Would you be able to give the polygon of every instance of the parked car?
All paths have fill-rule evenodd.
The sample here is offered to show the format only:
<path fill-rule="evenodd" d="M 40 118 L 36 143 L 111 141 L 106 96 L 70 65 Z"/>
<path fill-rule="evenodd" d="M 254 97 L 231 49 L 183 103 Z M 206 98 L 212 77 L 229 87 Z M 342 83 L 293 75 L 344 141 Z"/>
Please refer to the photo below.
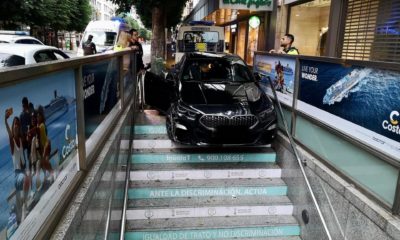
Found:
<path fill-rule="evenodd" d="M 237 144 L 241 145 L 258 144 L 268 144 L 275 138 L 277 122 L 276 112 L 273 103 L 260 87 L 259 83 L 241 58 L 235 55 L 225 54 L 197 53 L 186 53 L 181 60 L 168 74 L 165 79 L 151 74 L 146 74 L 144 86 L 146 103 L 157 108 L 166 114 L 166 123 L 168 135 L 171 140 L 185 144 L 204 145 Z"/>
<path fill-rule="evenodd" d="M 70 57 L 60 50 L 56 48 L 51 46 L 31 44 L 5 44 L 3 42 L 0 46 L 0 68 L 5 67 L 9 67 L 13 66 L 24 65 L 56 60 L 69 58 Z"/>
<path fill-rule="evenodd" d="M 41 41 L 33 37 L 29 36 L 21 35 L 3 34 L 0 33 L 0 43 L 10 43 L 29 44 L 33 44 L 44 45 Z"/>

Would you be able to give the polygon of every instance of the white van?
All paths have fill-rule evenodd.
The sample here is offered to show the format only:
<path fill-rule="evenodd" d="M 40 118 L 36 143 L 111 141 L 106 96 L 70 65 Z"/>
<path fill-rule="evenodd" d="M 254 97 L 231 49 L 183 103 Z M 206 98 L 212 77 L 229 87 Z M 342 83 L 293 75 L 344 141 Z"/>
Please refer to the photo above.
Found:
<path fill-rule="evenodd" d="M 178 63 L 182 57 L 186 52 L 207 52 L 220 53 L 224 52 L 224 28 L 219 26 L 214 26 L 213 22 L 201 21 L 193 21 L 187 26 L 181 26 L 178 31 L 177 38 L 177 43 L 175 57 L 175 63 Z"/>
<path fill-rule="evenodd" d="M 87 26 L 84 32 L 84 34 L 80 42 L 78 49 L 77 56 L 82 56 L 84 55 L 82 47 L 82 44 L 87 41 L 89 35 L 93 36 L 92 42 L 95 42 L 97 52 L 100 53 L 112 48 L 116 43 L 121 31 L 129 31 L 130 29 L 129 25 L 125 23 L 123 19 L 119 18 L 112 18 L 112 20 L 98 21 L 91 21 Z"/>

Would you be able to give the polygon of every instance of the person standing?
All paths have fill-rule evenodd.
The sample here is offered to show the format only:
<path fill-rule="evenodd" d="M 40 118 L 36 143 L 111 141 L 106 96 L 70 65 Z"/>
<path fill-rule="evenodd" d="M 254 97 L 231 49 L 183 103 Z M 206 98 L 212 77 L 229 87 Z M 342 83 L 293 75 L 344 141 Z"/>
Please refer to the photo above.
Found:
<path fill-rule="evenodd" d="M 83 46 L 84 56 L 96 54 L 97 53 L 96 49 L 96 45 L 94 44 L 92 40 L 93 40 L 93 36 L 91 35 L 89 35 L 87 41 L 83 43 Z"/>
<path fill-rule="evenodd" d="M 294 41 L 294 36 L 291 34 L 286 34 L 285 36 L 281 38 L 281 47 L 283 47 L 283 49 L 279 49 L 278 51 L 275 51 L 275 49 L 270 50 L 269 53 L 277 53 L 293 55 L 298 55 L 299 53 L 298 49 L 292 46 L 292 45 Z"/>
<path fill-rule="evenodd" d="M 143 49 L 141 44 L 138 40 L 138 31 L 135 29 L 131 29 L 129 32 L 131 36 L 129 46 L 130 47 L 137 53 L 136 63 L 136 67 L 137 71 L 138 72 L 143 69 L 144 69 L 143 58 Z"/>

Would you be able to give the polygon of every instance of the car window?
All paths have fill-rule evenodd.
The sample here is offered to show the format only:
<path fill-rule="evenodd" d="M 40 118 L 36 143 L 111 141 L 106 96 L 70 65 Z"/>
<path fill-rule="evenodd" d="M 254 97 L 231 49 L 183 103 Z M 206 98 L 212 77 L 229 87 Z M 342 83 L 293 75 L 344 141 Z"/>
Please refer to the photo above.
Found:
<path fill-rule="evenodd" d="M 25 65 L 25 58 L 20 56 L 4 53 L 0 53 L 0 67 L 8 67 L 21 65 Z"/>
<path fill-rule="evenodd" d="M 223 59 L 211 58 L 207 59 L 201 59 L 189 60 L 186 65 L 183 76 L 183 80 L 193 80 L 206 82 L 213 81 L 232 81 L 231 68 L 229 62 Z"/>
<path fill-rule="evenodd" d="M 53 52 L 55 56 L 58 60 L 66 59 L 70 57 L 63 52 L 58 50 L 54 50 L 54 52 Z"/>
<path fill-rule="evenodd" d="M 51 50 L 46 50 L 42 51 L 35 53 L 34 58 L 37 63 L 44 62 L 48 61 L 57 60 L 57 58 Z"/>
<path fill-rule="evenodd" d="M 94 45 L 105 46 L 113 46 L 115 42 L 117 33 L 116 32 L 112 32 L 94 31 L 88 31 L 83 38 L 82 41 L 85 42 L 87 41 L 89 35 L 92 35 L 93 37 L 92 42 L 96 44 Z"/>
<path fill-rule="evenodd" d="M 34 39 L 18 39 L 20 40 L 16 40 L 15 43 L 26 44 L 38 44 L 42 45 L 40 42 Z"/>
<path fill-rule="evenodd" d="M 240 64 L 234 63 L 233 66 L 234 77 L 234 81 L 241 81 L 239 82 L 247 81 L 251 81 L 252 79 L 252 75 L 250 71 L 246 65 L 242 64 Z"/>

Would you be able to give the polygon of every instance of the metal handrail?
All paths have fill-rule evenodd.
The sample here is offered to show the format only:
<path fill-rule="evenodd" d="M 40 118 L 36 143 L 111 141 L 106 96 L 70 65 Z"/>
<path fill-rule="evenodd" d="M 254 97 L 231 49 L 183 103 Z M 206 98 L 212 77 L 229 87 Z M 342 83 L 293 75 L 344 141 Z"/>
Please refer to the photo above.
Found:
<path fill-rule="evenodd" d="M 301 159 L 297 150 L 296 144 L 295 143 L 288 129 L 288 125 L 284 116 L 282 108 L 280 103 L 275 89 L 273 85 L 272 80 L 269 76 L 266 76 L 269 82 L 277 104 L 278 105 L 279 113 L 282 119 L 284 126 L 287 137 L 288 135 L 290 145 L 291 145 L 293 151 L 300 168 L 308 189 L 311 195 L 312 199 L 322 223 L 329 240 L 333 239 L 332 238 L 331 236 L 324 217 L 323 216 L 318 203 L 316 199 L 313 191 L 306 174 L 303 165 L 306 165 L 306 162 L 302 160 Z"/>
<path fill-rule="evenodd" d="M 137 107 L 138 102 L 137 101 L 137 91 L 138 85 L 137 74 L 135 74 L 133 79 L 135 79 L 133 87 L 133 96 L 132 94 L 133 100 L 131 105 L 131 109 L 133 112 L 131 116 L 131 128 L 129 136 L 129 143 L 128 156 L 126 168 L 125 186 L 124 193 L 124 199 L 122 213 L 121 225 L 120 234 L 120 240 L 124 240 L 125 233 L 126 219 L 126 213 L 128 206 L 128 194 L 130 177 L 131 159 L 132 150 L 134 134 L 135 119 L 135 115 Z M 136 73 L 136 64 L 134 64 L 133 67 L 133 72 Z M 136 55 L 135 58 L 136 60 Z"/>

